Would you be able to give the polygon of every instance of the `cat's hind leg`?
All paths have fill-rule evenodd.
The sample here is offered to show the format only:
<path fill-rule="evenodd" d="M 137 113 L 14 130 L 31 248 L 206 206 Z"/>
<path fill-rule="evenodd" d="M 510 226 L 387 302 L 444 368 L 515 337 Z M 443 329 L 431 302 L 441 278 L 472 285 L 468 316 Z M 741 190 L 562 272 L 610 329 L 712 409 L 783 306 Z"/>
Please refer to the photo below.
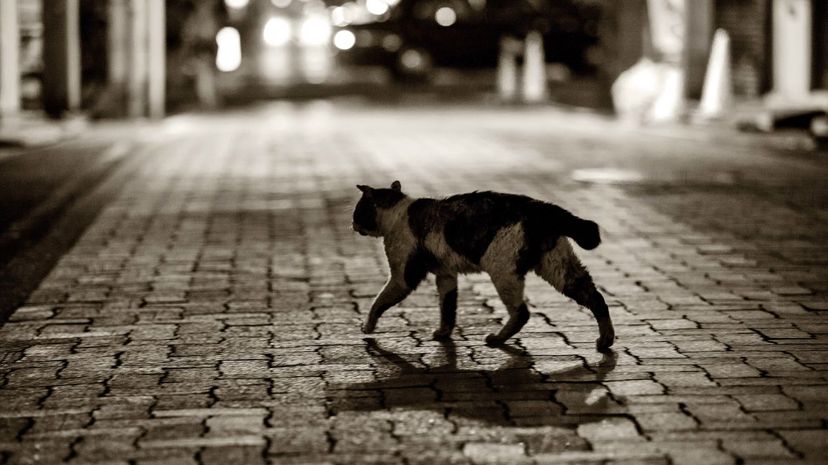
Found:
<path fill-rule="evenodd" d="M 433 334 L 433 338 L 436 340 L 446 339 L 450 337 L 451 333 L 454 328 L 456 320 L 457 296 L 457 274 L 438 274 L 436 278 L 436 283 L 440 300 L 440 326 Z"/>
<path fill-rule="evenodd" d="M 393 277 L 388 280 L 384 287 L 376 297 L 373 303 L 367 319 L 362 328 L 363 333 L 368 334 L 372 333 L 375 329 L 377 321 L 382 315 L 386 311 L 406 298 L 413 290 Z"/>
<path fill-rule="evenodd" d="M 598 322 L 600 336 L 596 341 L 597 351 L 606 351 L 613 345 L 615 338 L 614 328 L 604 298 L 596 288 L 590 275 L 575 254 L 569 242 L 564 238 L 560 238 L 554 248 L 544 254 L 535 270 L 538 275 L 548 282 L 560 292 L 590 310 Z"/>
<path fill-rule="evenodd" d="M 485 341 L 487 345 L 494 346 L 500 345 L 513 336 L 528 322 L 530 314 L 524 300 L 524 278 L 516 273 L 502 272 L 503 273 L 490 274 L 494 285 L 509 314 L 509 318 L 500 331 L 496 334 L 490 334 L 486 337 Z"/>

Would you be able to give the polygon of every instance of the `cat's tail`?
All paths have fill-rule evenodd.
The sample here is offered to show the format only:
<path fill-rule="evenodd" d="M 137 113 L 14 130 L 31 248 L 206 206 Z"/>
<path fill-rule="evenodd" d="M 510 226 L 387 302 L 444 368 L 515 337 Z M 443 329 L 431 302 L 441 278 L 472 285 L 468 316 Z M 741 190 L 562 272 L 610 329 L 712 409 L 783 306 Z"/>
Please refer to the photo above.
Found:
<path fill-rule="evenodd" d="M 582 248 L 586 250 L 591 250 L 596 248 L 601 242 L 599 227 L 595 222 L 580 218 L 567 211 L 562 208 L 552 205 L 551 213 L 558 227 L 558 231 L 564 235 L 571 238 Z"/>
<path fill-rule="evenodd" d="M 570 223 L 567 229 L 566 235 L 572 238 L 582 248 L 586 250 L 591 250 L 597 248 L 601 241 L 599 227 L 595 222 L 579 218 L 572 215 L 573 219 Z"/>

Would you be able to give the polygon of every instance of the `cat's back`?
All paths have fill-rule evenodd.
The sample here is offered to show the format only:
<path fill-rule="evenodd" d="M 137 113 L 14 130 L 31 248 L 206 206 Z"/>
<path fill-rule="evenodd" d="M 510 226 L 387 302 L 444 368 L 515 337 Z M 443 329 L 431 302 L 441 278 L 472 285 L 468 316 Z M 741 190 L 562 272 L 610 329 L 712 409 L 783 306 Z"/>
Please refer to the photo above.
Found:
<path fill-rule="evenodd" d="M 442 229 L 450 223 L 462 228 L 476 226 L 480 227 L 486 225 L 501 227 L 515 223 L 531 215 L 536 210 L 543 207 L 544 202 L 522 195 L 510 194 L 487 191 L 458 194 L 442 199 L 422 198 L 414 200 L 408 208 L 409 225 L 416 237 L 423 237 L 432 231 Z"/>
<path fill-rule="evenodd" d="M 526 196 L 486 191 L 454 195 L 443 199 L 417 199 L 408 207 L 409 225 L 414 236 L 424 242 L 429 235 L 433 237 L 438 236 L 454 251 L 473 263 L 478 263 L 499 231 L 534 217 L 542 216 L 542 211 L 548 204 Z M 442 247 L 431 247 L 437 249 Z"/>

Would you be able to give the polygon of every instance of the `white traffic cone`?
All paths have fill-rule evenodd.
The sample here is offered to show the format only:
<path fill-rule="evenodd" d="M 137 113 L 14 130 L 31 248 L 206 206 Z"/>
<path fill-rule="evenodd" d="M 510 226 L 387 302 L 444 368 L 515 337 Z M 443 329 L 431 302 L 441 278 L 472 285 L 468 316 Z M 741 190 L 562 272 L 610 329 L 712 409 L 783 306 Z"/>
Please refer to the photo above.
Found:
<path fill-rule="evenodd" d="M 547 87 L 545 63 L 545 59 L 542 35 L 536 31 L 528 32 L 525 42 L 524 65 L 523 69 L 522 92 L 523 101 L 527 103 L 536 103 L 545 101 L 547 97 Z"/>
<path fill-rule="evenodd" d="M 722 29 L 717 29 L 712 43 L 710 56 L 705 76 L 701 102 L 699 109 L 699 116 L 703 119 L 713 119 L 721 117 L 727 110 L 732 101 L 732 82 L 730 48 L 730 39 L 728 33 Z"/>
<path fill-rule="evenodd" d="M 497 71 L 497 85 L 498 95 L 501 100 L 509 102 L 514 101 L 517 96 L 517 63 L 515 47 L 515 39 L 508 37 L 503 37 L 500 41 L 499 57 Z"/>

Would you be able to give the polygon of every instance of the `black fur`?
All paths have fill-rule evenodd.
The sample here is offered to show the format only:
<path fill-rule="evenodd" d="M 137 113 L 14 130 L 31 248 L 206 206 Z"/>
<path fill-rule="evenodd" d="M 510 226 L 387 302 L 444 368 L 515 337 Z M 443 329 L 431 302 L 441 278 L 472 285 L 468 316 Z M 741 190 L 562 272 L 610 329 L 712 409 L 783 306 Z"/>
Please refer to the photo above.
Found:
<path fill-rule="evenodd" d="M 590 276 L 588 275 L 582 275 L 568 282 L 564 287 L 563 294 L 571 298 L 581 305 L 591 310 L 597 320 L 607 319 L 609 315 L 608 308 L 603 297 L 597 290 Z"/>
<path fill-rule="evenodd" d="M 455 195 L 442 200 L 420 199 L 413 202 L 409 208 L 409 226 L 417 238 L 422 241 L 428 232 L 443 229 L 447 245 L 473 263 L 478 264 L 499 230 L 517 223 L 522 223 L 525 235 L 525 246 L 518 260 L 516 273 L 523 275 L 537 265 L 543 253 L 553 248 L 559 237 L 563 235 L 571 237 L 582 247 L 588 249 L 596 247 L 600 241 L 597 225 L 593 222 L 580 219 L 560 207 L 524 196 L 486 191 Z"/>
<path fill-rule="evenodd" d="M 424 241 L 427 234 L 436 225 L 445 223 L 445 218 L 440 216 L 440 209 L 434 207 L 437 203 L 436 199 L 422 198 L 414 200 L 408 208 L 408 220 L 410 229 L 416 238 L 420 241 Z"/>
<path fill-rule="evenodd" d="M 383 189 L 374 189 L 372 193 L 372 197 L 378 207 L 385 208 L 391 208 L 406 196 L 400 190 L 394 189 Z"/>
<path fill-rule="evenodd" d="M 517 310 L 517 318 L 518 328 L 522 328 L 528 321 L 530 317 L 530 313 L 526 304 L 522 303 Z"/>
<path fill-rule="evenodd" d="M 377 222 L 377 208 L 391 208 L 406 196 L 398 189 L 376 189 L 361 185 L 360 189 L 364 193 L 362 197 L 358 202 L 354 211 L 353 218 L 354 224 L 364 231 L 376 231 L 378 227 Z"/>
<path fill-rule="evenodd" d="M 457 289 L 453 289 L 446 294 L 443 298 L 440 309 L 441 309 L 441 324 L 449 327 L 454 327 L 456 320 L 457 298 L 458 296 Z"/>
<path fill-rule="evenodd" d="M 377 214 L 376 205 L 367 196 L 363 196 L 358 202 L 354 210 L 353 219 L 354 224 L 359 226 L 362 229 L 368 231 L 376 231 L 378 227 L 376 218 Z"/>
<path fill-rule="evenodd" d="M 436 266 L 436 260 L 432 254 L 421 248 L 417 248 L 408 259 L 405 266 L 404 277 L 405 282 L 409 289 L 413 290 L 417 288 L 420 283 L 424 280 L 429 271 L 433 271 Z"/>

